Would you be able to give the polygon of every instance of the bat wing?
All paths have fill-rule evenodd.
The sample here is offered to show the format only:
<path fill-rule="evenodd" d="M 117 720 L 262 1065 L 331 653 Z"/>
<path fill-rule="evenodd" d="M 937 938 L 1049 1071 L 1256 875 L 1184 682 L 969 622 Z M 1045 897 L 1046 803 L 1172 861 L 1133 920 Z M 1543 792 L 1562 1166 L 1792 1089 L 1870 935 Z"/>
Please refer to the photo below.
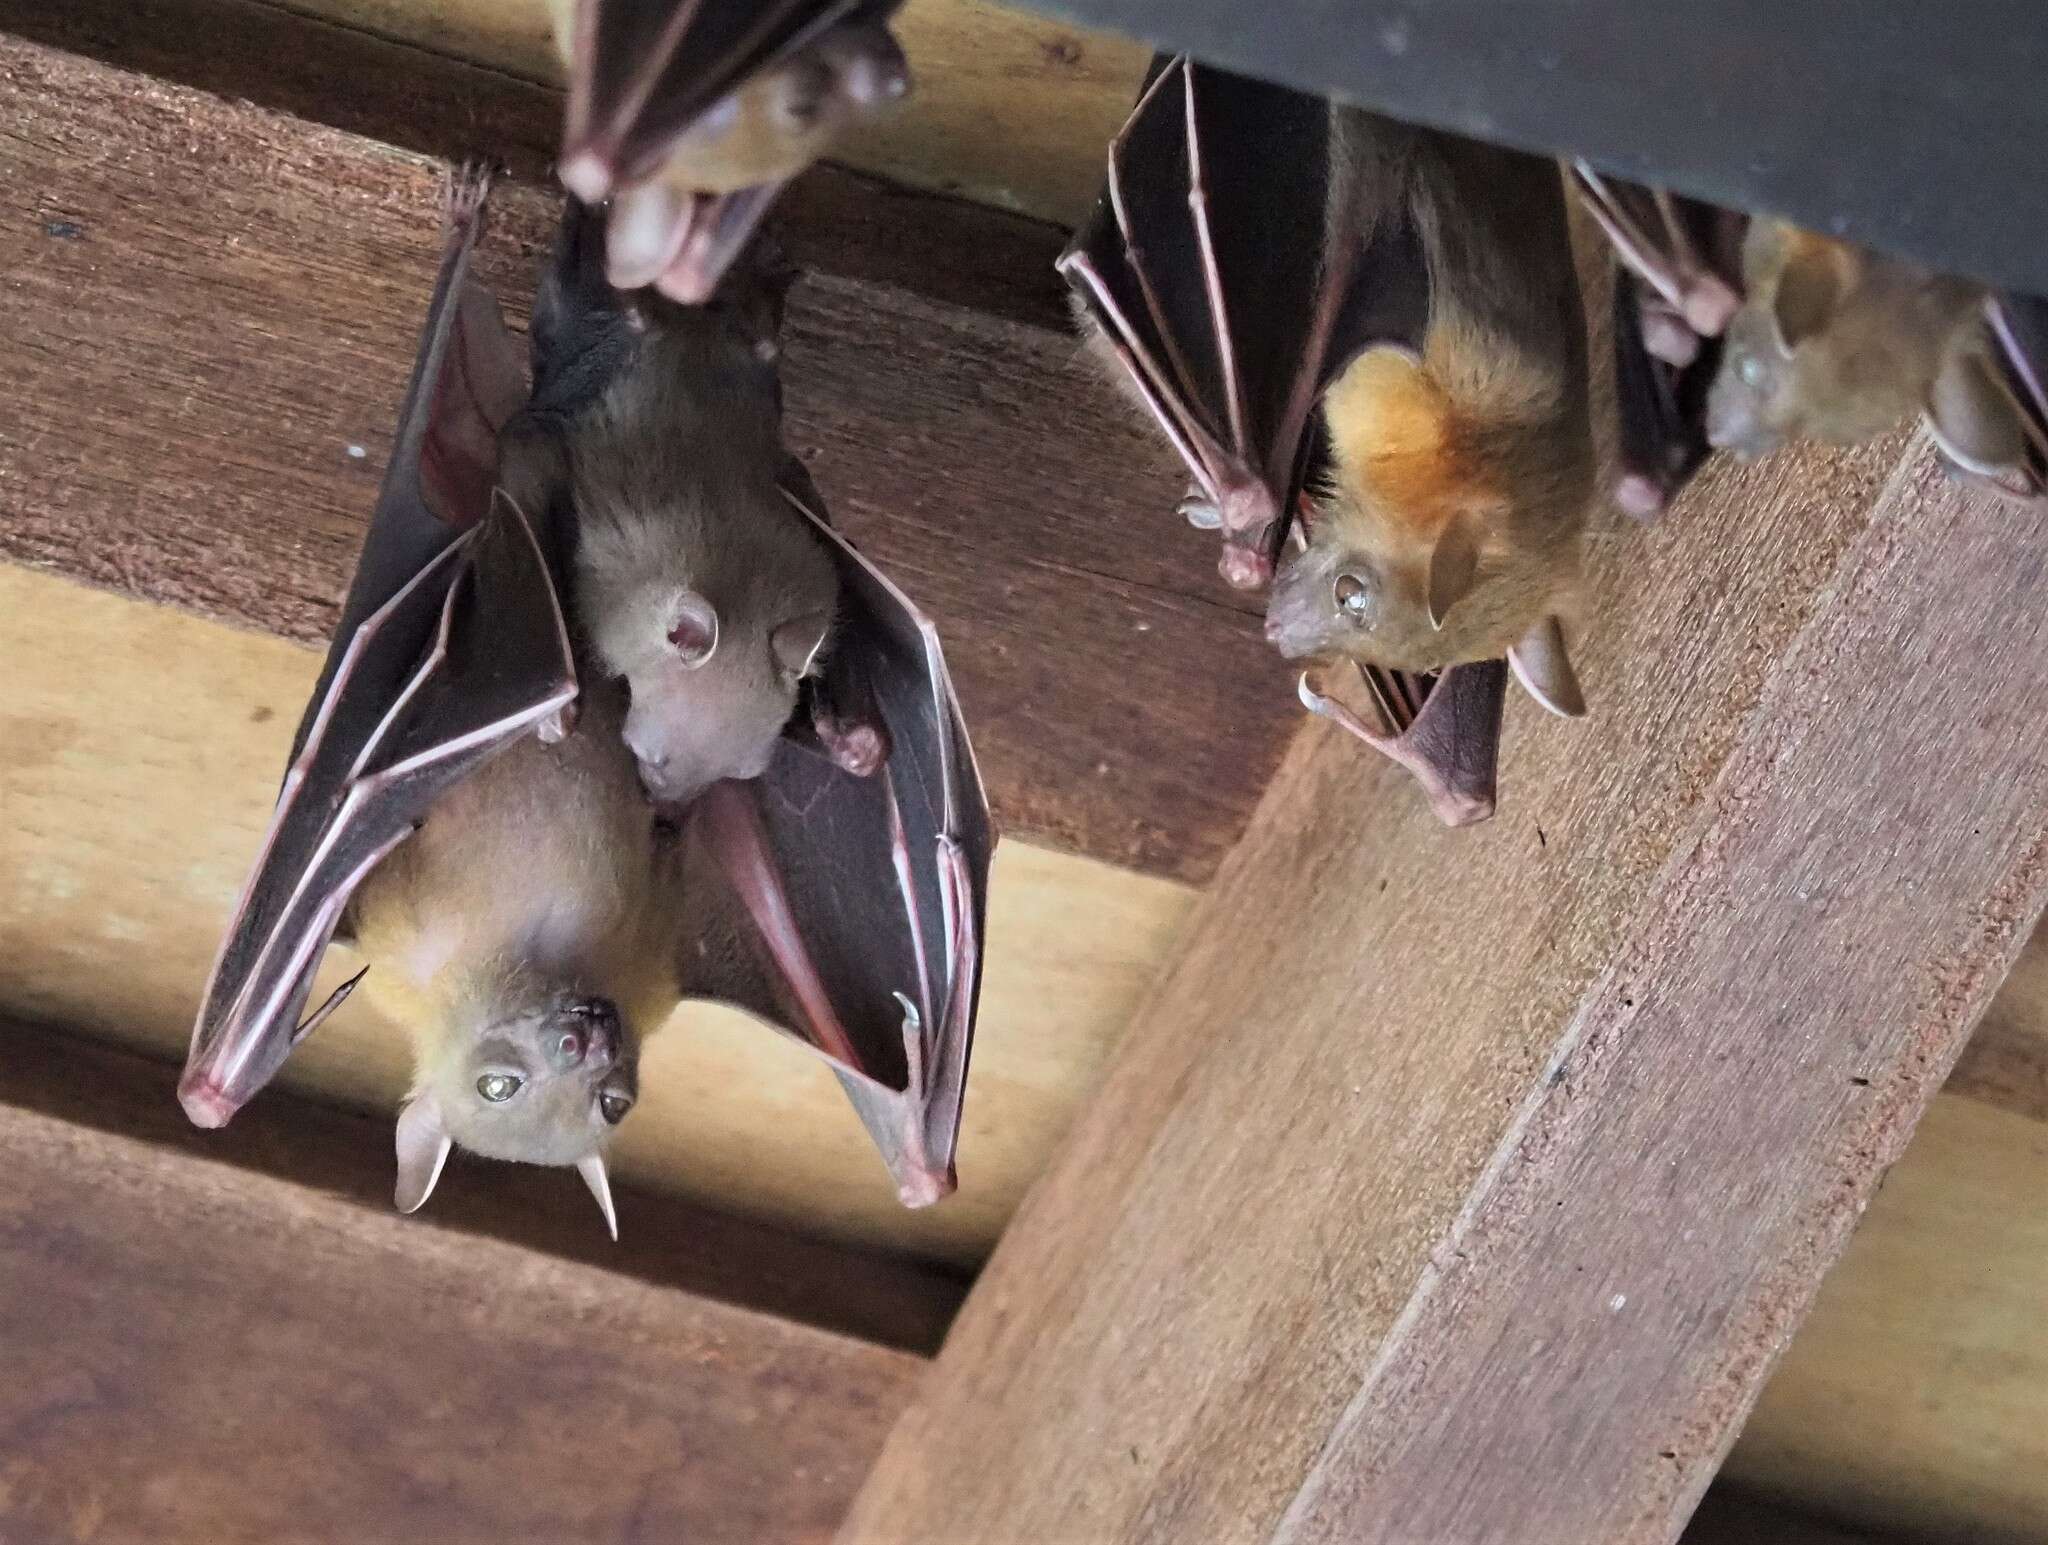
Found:
<path fill-rule="evenodd" d="M 715 872 L 695 884 L 723 884 L 726 896 L 696 903 L 712 924 L 685 945 L 684 980 L 690 995 L 724 999 L 776 1024 L 830 1060 L 909 1206 L 934 1203 L 955 1186 L 954 1156 L 979 989 L 988 879 L 995 835 L 979 773 L 935 630 L 909 600 L 828 526 L 802 495 L 785 487 L 792 505 L 813 523 L 840 567 L 843 602 L 832 649 L 836 701 L 870 720 L 872 756 L 850 760 L 790 737 L 759 780 L 717 785 L 691 809 L 691 843 Z"/>
<path fill-rule="evenodd" d="M 1178 59 L 1156 59 L 1143 95 L 1109 149 L 1106 185 L 1092 216 L 1057 263 L 1079 306 L 1117 355 L 1133 387 L 1189 469 L 1197 504 L 1211 512 L 1225 539 L 1222 573 L 1234 585 L 1249 589 L 1270 577 L 1302 474 L 1311 418 L 1345 285 L 1333 266 L 1344 245 L 1325 243 L 1329 184 L 1329 110 L 1322 99 Z"/>
<path fill-rule="evenodd" d="M 2032 499 L 2048 495 L 2048 298 L 2010 293 L 1993 297 L 1986 310 L 1998 380 L 2016 413 L 2025 448 L 2015 464 L 1996 481 L 2003 491 Z"/>
<path fill-rule="evenodd" d="M 523 393 L 520 355 L 489 294 L 467 276 L 469 255 L 482 224 L 485 183 L 471 176 L 459 182 L 451 207 L 452 226 L 383 484 L 332 646 L 299 731 L 275 814 L 210 976 L 180 1086 L 180 1099 L 197 1125 L 221 1126 L 270 1079 L 295 1044 L 346 995 L 353 982 L 302 1023 L 314 975 L 353 890 L 376 863 L 410 833 L 438 794 L 515 738 L 566 714 L 576 691 L 567 633 L 541 541 L 520 511 L 493 495 L 496 433 Z"/>
<path fill-rule="evenodd" d="M 562 0 L 573 7 L 569 41 L 569 96 L 560 174 L 568 189 L 592 206 L 613 198 L 610 270 L 613 283 L 624 290 L 652 283 L 681 303 L 704 302 L 787 181 L 822 148 L 830 123 L 899 96 L 908 88 L 907 68 L 885 24 L 902 0 Z M 806 76 L 789 104 L 754 104 L 741 97 L 744 86 L 806 55 Z M 695 191 L 675 186 L 663 168 L 681 149 L 703 184 Z"/>

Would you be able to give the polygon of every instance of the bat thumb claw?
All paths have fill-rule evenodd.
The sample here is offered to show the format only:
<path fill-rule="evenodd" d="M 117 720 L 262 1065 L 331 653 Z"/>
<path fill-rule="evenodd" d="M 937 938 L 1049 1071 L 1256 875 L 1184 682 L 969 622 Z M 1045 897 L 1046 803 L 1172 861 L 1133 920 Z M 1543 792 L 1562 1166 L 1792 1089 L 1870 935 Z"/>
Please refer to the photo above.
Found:
<path fill-rule="evenodd" d="M 232 1100 L 222 1088 L 209 1078 L 188 1076 L 179 1083 L 178 1094 L 180 1105 L 193 1125 L 202 1129 L 213 1130 L 226 1126 L 238 1109 L 238 1103 Z"/>
<path fill-rule="evenodd" d="M 1263 553 L 1248 548 L 1226 544 L 1219 561 L 1219 571 L 1226 582 L 1235 589 L 1246 590 L 1256 589 L 1270 582 L 1273 575 L 1273 562 Z"/>

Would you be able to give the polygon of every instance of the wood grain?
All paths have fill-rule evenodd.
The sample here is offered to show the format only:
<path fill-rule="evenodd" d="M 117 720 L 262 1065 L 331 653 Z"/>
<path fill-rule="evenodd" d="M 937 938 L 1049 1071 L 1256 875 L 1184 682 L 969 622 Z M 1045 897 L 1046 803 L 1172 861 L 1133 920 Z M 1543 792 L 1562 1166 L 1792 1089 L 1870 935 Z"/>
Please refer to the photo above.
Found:
<path fill-rule="evenodd" d="M 1862 1206 L 2032 927 L 2048 889 L 2048 620 L 2031 601 L 2048 565 L 2048 516 L 1957 494 L 1918 456 L 1899 472 L 1885 450 L 1713 471 L 1682 508 L 1601 575 L 1586 685 L 1604 714 L 1571 734 L 1511 734 L 1502 780 L 1514 802 L 1493 825 L 1448 838 L 1374 787 L 1333 734 L 1299 743 L 1075 1132 L 1006 1235 L 850 1515 L 842 1540 L 1665 1541 L 1675 1537 Z"/>
<path fill-rule="evenodd" d="M 0 394 L 0 555 L 306 642 L 325 637 L 359 542 L 436 258 L 440 168 L 391 148 L 21 42 L 0 42 L 0 331 L 16 345 Z M 1238 832 L 1300 715 L 1252 614 L 1214 580 L 1208 547 L 1166 513 L 1180 483 L 1162 451 L 1057 333 L 861 277 L 824 272 L 799 288 L 791 306 L 788 377 L 792 442 L 809 454 L 838 521 L 937 615 L 1000 818 L 1011 832 L 1159 875 L 1204 881 Z M 553 218 L 553 194 L 509 185 L 481 267 L 518 314 Z"/>
<path fill-rule="evenodd" d="M 361 1145 L 360 1123 L 286 1108 L 254 1113 L 252 1139 L 291 1154 L 294 1182 L 70 1121 L 16 1103 L 30 1031 L 8 1024 L 0 1088 L 0 1226 L 0 1537 L 19 1542 L 207 1541 L 207 1545 L 304 1545 L 333 1541 L 541 1542 L 567 1540 L 814 1541 L 825 1539 L 922 1367 L 920 1359 L 606 1268 L 360 1204 L 360 1192 L 388 1187 L 388 1160 Z M 84 1081 L 98 1115 L 119 1101 L 104 1054 L 56 1069 Z M 717 1229 L 669 1242 L 666 1254 L 740 1244 Z M 783 1255 L 781 1267 L 810 1275 L 819 1265 Z"/>
<path fill-rule="evenodd" d="M 75 1027 L 171 1061 L 182 1058 L 208 965 L 269 816 L 299 708 L 319 666 L 314 650 L 0 564 L 0 660 L 11 662 L 0 731 L 0 1011 Z M 626 1182 L 779 1221 L 798 1230 L 968 1265 L 979 1264 L 1078 1108 L 1179 930 L 1193 898 L 1187 887 L 1010 840 L 997 855 L 981 1015 L 960 1156 L 961 1191 L 933 1210 L 903 1210 L 865 1133 L 825 1065 L 740 1015 L 693 1005 L 650 1043 L 642 1067 L 642 1102 L 614 1152 Z M 355 1000 L 293 1055 L 281 1086 L 376 1114 L 383 1133 L 410 1076 L 403 1030 Z M 518 1172 L 479 1163 L 452 1174 L 447 1190 L 494 1189 Z M 329 963 L 329 984 L 351 967 L 340 950 Z M 586 1204 L 571 1184 L 568 1202 L 579 1224 Z"/>

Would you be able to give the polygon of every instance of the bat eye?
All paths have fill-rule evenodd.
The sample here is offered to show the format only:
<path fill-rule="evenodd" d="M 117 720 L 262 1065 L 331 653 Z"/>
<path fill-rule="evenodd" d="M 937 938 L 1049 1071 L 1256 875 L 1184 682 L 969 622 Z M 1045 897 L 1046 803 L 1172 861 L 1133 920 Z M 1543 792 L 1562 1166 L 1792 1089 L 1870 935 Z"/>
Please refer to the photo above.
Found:
<path fill-rule="evenodd" d="M 1339 609 L 1352 619 L 1361 619 L 1367 611 L 1370 599 L 1369 588 L 1365 580 L 1354 574 L 1342 573 L 1334 581 L 1334 600 Z"/>
<path fill-rule="evenodd" d="M 614 1091 L 605 1091 L 599 1097 L 599 1107 L 604 1119 L 609 1125 L 617 1126 L 623 1121 L 633 1106 L 633 1100 L 622 1093 Z"/>
<path fill-rule="evenodd" d="M 1738 376 L 1743 383 L 1752 388 L 1760 388 L 1765 384 L 1766 370 L 1763 360 L 1753 353 L 1742 357 L 1737 367 Z"/>
<path fill-rule="evenodd" d="M 476 1088 L 480 1097 L 490 1103 L 504 1103 L 516 1095 L 523 1086 L 524 1080 L 514 1075 L 503 1073 L 486 1073 L 477 1080 Z"/>

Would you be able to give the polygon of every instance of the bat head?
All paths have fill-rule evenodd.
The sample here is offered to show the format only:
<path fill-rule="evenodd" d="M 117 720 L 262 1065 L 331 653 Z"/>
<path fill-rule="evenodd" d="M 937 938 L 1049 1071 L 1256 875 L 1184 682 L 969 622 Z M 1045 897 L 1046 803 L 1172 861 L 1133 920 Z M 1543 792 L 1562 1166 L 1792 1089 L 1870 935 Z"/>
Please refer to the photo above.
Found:
<path fill-rule="evenodd" d="M 1570 608 L 1578 583 L 1581 534 L 1592 491 L 1590 462 L 1567 429 L 1545 436 L 1512 419 L 1501 425 L 1463 415 L 1417 356 L 1405 351 L 1377 348 L 1360 357 L 1331 388 L 1324 405 L 1333 458 L 1328 481 L 1303 512 L 1304 541 L 1278 566 L 1265 620 L 1268 639 L 1289 659 L 1346 658 L 1395 669 L 1430 671 L 1455 663 L 1501 657 L 1539 620 Z"/>
<path fill-rule="evenodd" d="M 1848 445 L 1882 434 L 1928 404 L 1938 376 L 1974 328 L 1983 293 L 1980 288 L 1772 220 L 1753 221 L 1743 254 L 1749 297 L 1730 323 L 1721 363 L 1707 399 L 1707 435 L 1713 445 L 1749 460 L 1800 436 Z"/>
<path fill-rule="evenodd" d="M 631 694 L 623 732 L 649 796 L 664 804 L 685 804 L 715 781 L 755 778 L 765 771 L 796 705 L 801 679 L 813 670 L 826 645 L 833 614 L 829 604 L 767 621 L 743 618 L 733 623 L 703 595 L 687 588 L 645 597 L 636 609 L 647 622 L 620 661 Z"/>
<path fill-rule="evenodd" d="M 499 994 L 456 1034 L 444 1038 L 418 1069 L 415 1088 L 399 1119 L 397 1205 L 411 1213 L 428 1200 L 450 1149 L 457 1145 L 487 1158 L 580 1169 L 610 1217 L 608 1185 L 603 1185 L 602 1149 L 637 1098 L 637 1044 L 612 1000 L 520 983 Z"/>

